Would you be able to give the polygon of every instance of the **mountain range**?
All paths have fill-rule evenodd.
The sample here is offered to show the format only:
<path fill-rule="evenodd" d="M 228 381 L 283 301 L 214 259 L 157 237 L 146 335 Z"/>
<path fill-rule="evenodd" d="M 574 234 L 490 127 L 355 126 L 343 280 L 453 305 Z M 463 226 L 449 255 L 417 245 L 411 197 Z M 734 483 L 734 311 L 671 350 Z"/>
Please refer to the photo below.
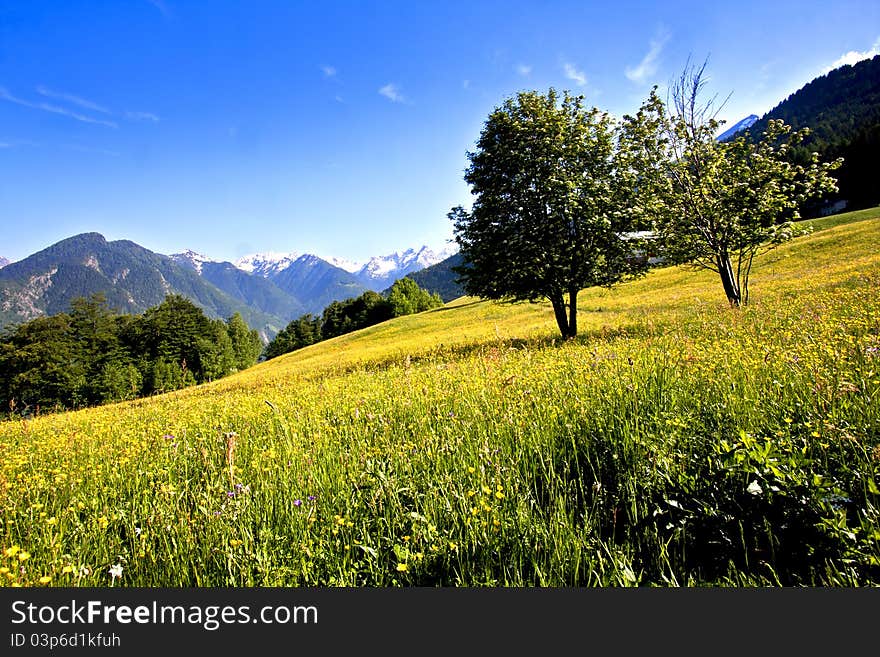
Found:
<path fill-rule="evenodd" d="M 11 262 L 6 258 L 1 256 L 0 257 L 0 268 L 4 267 L 5 266 Z"/>
<path fill-rule="evenodd" d="M 63 240 L 18 262 L 8 263 L 4 257 L 0 271 L 0 327 L 66 311 L 74 298 L 103 292 L 111 307 L 125 313 L 139 313 L 159 303 L 170 293 L 183 295 L 203 309 L 208 316 L 226 318 L 237 312 L 268 341 L 291 320 L 306 313 L 319 315 L 330 302 L 357 296 L 369 289 L 378 291 L 386 288 L 396 279 L 442 260 L 446 253 L 437 254 L 425 247 L 373 258 L 361 265 L 336 259 L 344 268 L 311 254 L 257 254 L 240 259 L 235 263 L 216 261 L 189 249 L 169 256 L 155 253 L 128 240 L 108 241 L 98 233 L 84 233 Z"/>
<path fill-rule="evenodd" d="M 363 263 L 332 257 L 322 258 L 309 254 L 301 255 L 295 252 L 285 253 L 259 253 L 243 257 L 233 263 L 237 268 L 272 280 L 283 271 L 297 264 L 307 265 L 317 259 L 336 268 L 344 270 L 353 276 L 355 281 L 367 289 L 378 291 L 386 288 L 397 279 L 435 264 L 449 257 L 456 249 L 448 248 L 436 253 L 425 245 L 417 249 L 410 249 L 385 256 L 375 256 Z"/>

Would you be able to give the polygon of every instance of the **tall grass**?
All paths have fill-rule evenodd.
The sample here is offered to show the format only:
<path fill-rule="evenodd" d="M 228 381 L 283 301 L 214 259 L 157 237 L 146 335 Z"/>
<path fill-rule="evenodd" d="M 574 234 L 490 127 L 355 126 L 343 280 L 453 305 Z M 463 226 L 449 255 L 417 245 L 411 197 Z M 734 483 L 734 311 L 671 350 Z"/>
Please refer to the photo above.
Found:
<path fill-rule="evenodd" d="M 633 585 L 863 585 L 880 583 L 880 399 L 880 222 L 873 220 L 828 228 L 765 255 L 753 272 L 754 305 L 736 312 L 726 308 L 719 284 L 709 275 L 671 267 L 610 291 L 588 290 L 581 294 L 583 336 L 564 345 L 555 339 L 552 315 L 544 305 L 499 305 L 463 299 L 443 309 L 394 321 L 290 354 L 213 384 L 140 401 L 0 425 L 0 580 L 8 585 L 162 586 Z M 118 580 L 108 569 L 122 565 Z"/>

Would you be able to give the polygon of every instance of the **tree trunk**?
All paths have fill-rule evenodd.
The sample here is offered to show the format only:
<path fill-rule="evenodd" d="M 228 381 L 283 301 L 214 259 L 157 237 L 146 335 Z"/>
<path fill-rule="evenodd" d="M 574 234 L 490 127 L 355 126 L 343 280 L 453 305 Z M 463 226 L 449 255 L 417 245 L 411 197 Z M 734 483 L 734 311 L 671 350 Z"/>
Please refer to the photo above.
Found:
<path fill-rule="evenodd" d="M 551 304 L 552 304 L 555 316 L 561 334 L 564 339 L 569 337 L 569 325 L 563 296 L 561 294 L 550 298 Z"/>
<path fill-rule="evenodd" d="M 575 338 L 577 334 L 577 299 L 578 289 L 572 288 L 569 292 L 569 313 L 568 332 L 567 339 Z"/>
<path fill-rule="evenodd" d="M 741 298 L 737 280 L 733 270 L 729 255 L 725 254 L 717 258 L 718 271 L 721 278 L 725 293 L 731 306 L 738 307 L 741 303 Z"/>

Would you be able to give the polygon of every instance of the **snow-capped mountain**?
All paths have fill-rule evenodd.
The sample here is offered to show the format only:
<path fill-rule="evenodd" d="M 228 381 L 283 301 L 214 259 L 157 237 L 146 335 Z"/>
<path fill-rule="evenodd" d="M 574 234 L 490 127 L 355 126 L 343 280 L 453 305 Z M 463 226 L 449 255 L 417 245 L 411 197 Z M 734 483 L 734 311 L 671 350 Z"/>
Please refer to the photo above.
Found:
<path fill-rule="evenodd" d="M 437 253 L 425 245 L 417 249 L 408 249 L 402 252 L 396 252 L 389 255 L 370 258 L 355 274 L 366 286 L 381 289 L 395 280 L 413 272 L 418 271 L 446 259 L 453 251 L 447 248 Z"/>
<path fill-rule="evenodd" d="M 323 259 L 333 265 L 351 273 L 356 273 L 363 267 L 363 263 L 350 260 L 344 258 L 332 257 L 327 257 Z"/>
<path fill-rule="evenodd" d="M 237 260 L 233 263 L 236 267 L 244 271 L 266 278 L 270 278 L 287 268 L 300 257 L 300 254 L 293 252 L 282 253 L 274 252 L 265 252 L 245 256 Z"/>
<path fill-rule="evenodd" d="M 716 138 L 717 141 L 721 142 L 730 139 L 738 133 L 749 128 L 758 120 L 757 116 L 752 114 L 744 118 L 735 124 Z"/>
<path fill-rule="evenodd" d="M 0 256 L 0 268 L 1 268 L 5 266 L 11 262 L 7 259 L 7 258 Z"/>
<path fill-rule="evenodd" d="M 338 270 L 334 280 L 343 280 L 339 277 L 343 272 L 351 275 L 355 281 L 365 288 L 380 291 L 386 288 L 396 280 L 410 273 L 426 268 L 443 260 L 453 253 L 454 249 L 449 248 L 436 252 L 426 246 L 382 256 L 372 257 L 364 263 L 337 257 L 322 257 L 312 254 L 284 253 L 270 252 L 254 254 L 237 260 L 234 264 L 239 269 L 276 282 L 280 280 L 289 281 L 282 288 L 290 288 L 290 282 L 300 279 L 301 274 L 296 272 L 321 265 L 322 271 L 327 268 Z M 294 293 L 294 289 L 287 289 L 289 293 Z"/>
<path fill-rule="evenodd" d="M 190 249 L 169 256 L 179 265 L 191 270 L 227 294 L 250 303 L 261 310 L 285 318 L 292 318 L 306 312 L 320 314 L 331 301 L 355 297 L 367 290 L 383 292 L 398 279 L 442 261 L 455 251 L 449 248 L 437 252 L 426 246 L 382 256 L 373 257 L 364 263 L 336 257 L 320 257 L 311 253 L 283 252 L 265 252 L 248 255 L 232 263 L 217 261 Z"/>
<path fill-rule="evenodd" d="M 217 262 L 200 253 L 188 249 L 180 253 L 172 254 L 169 257 L 179 264 L 194 270 L 201 275 L 204 263 Z"/>

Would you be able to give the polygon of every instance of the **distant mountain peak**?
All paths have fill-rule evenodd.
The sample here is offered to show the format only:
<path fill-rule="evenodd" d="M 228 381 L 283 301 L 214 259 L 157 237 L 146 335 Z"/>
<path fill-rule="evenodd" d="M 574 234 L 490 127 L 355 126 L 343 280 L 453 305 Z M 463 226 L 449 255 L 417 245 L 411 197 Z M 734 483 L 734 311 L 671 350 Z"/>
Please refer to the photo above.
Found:
<path fill-rule="evenodd" d="M 721 142 L 728 140 L 738 133 L 749 128 L 757 121 L 759 117 L 751 113 L 750 115 L 742 119 L 724 132 L 716 138 L 716 141 Z"/>
<path fill-rule="evenodd" d="M 356 273 L 363 267 L 364 263 L 343 258 L 332 257 L 321 258 L 334 266 L 349 272 L 350 273 Z"/>
<path fill-rule="evenodd" d="M 247 255 L 237 260 L 233 263 L 236 267 L 244 271 L 266 278 L 278 273 L 288 267 L 300 257 L 300 253 L 292 252 L 281 253 L 269 251 Z"/>
<path fill-rule="evenodd" d="M 398 251 L 385 256 L 377 256 L 370 258 L 355 274 L 365 282 L 374 281 L 380 283 L 389 283 L 408 274 L 440 262 L 450 255 L 447 248 L 440 252 L 436 252 L 425 245 L 415 248 L 409 248 L 403 251 Z"/>
<path fill-rule="evenodd" d="M 217 262 L 202 254 L 192 250 L 187 249 L 180 253 L 172 254 L 169 257 L 179 264 L 194 270 L 201 275 L 203 265 L 208 262 Z"/>
<path fill-rule="evenodd" d="M 10 264 L 10 260 L 2 256 L 0 256 L 0 268 L 1 268 L 9 264 Z"/>

